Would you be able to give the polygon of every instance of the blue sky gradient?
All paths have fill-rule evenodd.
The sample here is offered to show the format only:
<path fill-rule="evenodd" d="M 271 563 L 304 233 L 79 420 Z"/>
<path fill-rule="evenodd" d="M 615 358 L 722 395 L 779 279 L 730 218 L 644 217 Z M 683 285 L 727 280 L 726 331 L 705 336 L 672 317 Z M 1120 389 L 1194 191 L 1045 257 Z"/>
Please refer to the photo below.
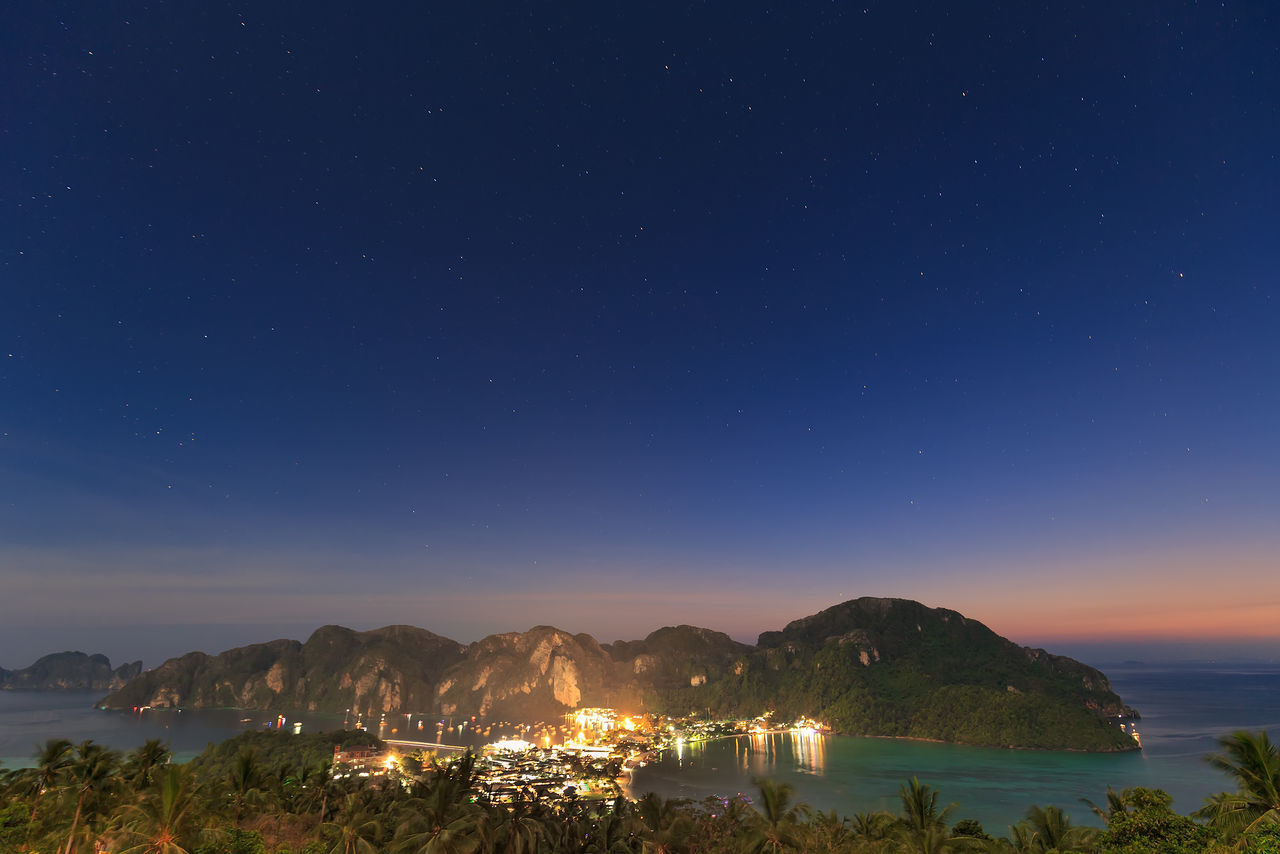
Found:
<path fill-rule="evenodd" d="M 1089 2 L 1076 9 L 720 4 L 693 7 L 386 11 L 320 3 L 301 16 L 216 3 L 195 9 L 65 3 L 18 9 L 4 37 L 3 164 L 11 180 L 0 192 L 0 664 L 12 667 L 72 643 L 171 652 L 305 634 L 315 625 L 414 623 L 464 641 L 545 622 L 612 640 L 687 621 L 747 638 L 852 596 L 897 594 L 960 610 L 1025 643 L 1235 642 L 1280 655 L 1280 477 L 1274 187 L 1280 186 L 1277 25 L 1266 4 L 1177 4 L 1138 11 Z"/>

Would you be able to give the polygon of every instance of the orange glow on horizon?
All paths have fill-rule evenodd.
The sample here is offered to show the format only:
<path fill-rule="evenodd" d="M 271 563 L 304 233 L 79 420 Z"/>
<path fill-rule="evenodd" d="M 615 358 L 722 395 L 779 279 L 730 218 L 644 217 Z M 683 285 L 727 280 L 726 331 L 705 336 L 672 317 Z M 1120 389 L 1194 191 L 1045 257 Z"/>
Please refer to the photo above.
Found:
<path fill-rule="evenodd" d="M 1273 555 L 1254 553 L 1236 554 L 1183 552 L 1175 554 L 1137 554 L 1023 567 L 995 567 L 941 583 L 928 597 L 928 604 L 954 609 L 1011 639 L 1033 638 L 1039 641 L 1209 641 L 1280 641 L 1280 578 Z"/>
<path fill-rule="evenodd" d="M 1279 639 L 1275 615 L 1280 612 L 1279 603 L 1230 605 L 1204 603 L 1176 604 L 1167 601 L 1161 609 L 1147 606 L 1120 613 L 1057 608 L 1050 612 L 1030 612 L 1007 618 L 993 619 L 987 625 L 1006 637 L 1032 637 L 1065 641 L 1130 640 L 1166 641 L 1173 640 L 1258 640 Z"/>

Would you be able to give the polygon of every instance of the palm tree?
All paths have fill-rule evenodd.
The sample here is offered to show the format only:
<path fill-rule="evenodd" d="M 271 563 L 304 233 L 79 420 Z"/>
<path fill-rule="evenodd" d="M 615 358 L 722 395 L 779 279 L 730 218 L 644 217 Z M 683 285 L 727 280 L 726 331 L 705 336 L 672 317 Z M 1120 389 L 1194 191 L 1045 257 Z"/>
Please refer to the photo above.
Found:
<path fill-rule="evenodd" d="M 890 833 L 895 820 L 891 814 L 883 811 L 856 813 L 850 820 L 851 830 L 854 837 L 865 845 L 880 842 L 886 839 Z"/>
<path fill-rule="evenodd" d="M 425 786 L 425 795 L 410 802 L 411 810 L 408 818 L 396 828 L 394 846 L 398 851 L 416 854 L 469 854 L 481 846 L 482 832 L 487 831 L 480 809 L 466 800 L 475 782 L 475 755 L 468 750 L 461 758 L 447 765 L 433 763 L 434 778 L 429 786 Z"/>
<path fill-rule="evenodd" d="M 596 820 L 594 830 L 584 849 L 591 854 L 634 854 L 638 849 L 640 844 L 635 835 L 635 822 L 634 817 L 616 809 L 605 814 Z"/>
<path fill-rule="evenodd" d="M 126 805 L 121 812 L 122 828 L 120 839 L 124 845 L 117 854 L 187 854 L 195 836 L 200 815 L 197 799 L 197 787 L 189 770 L 182 766 L 171 765 L 158 775 L 150 793 L 140 803 Z"/>
<path fill-rule="evenodd" d="M 903 806 L 902 814 L 893 824 L 893 834 L 896 839 L 896 850 L 918 854 L 940 854 L 980 847 L 983 842 L 972 837 L 956 837 L 948 829 L 948 822 L 957 805 L 953 802 L 939 810 L 937 790 L 913 778 L 900 787 L 899 796 Z"/>
<path fill-rule="evenodd" d="M 264 782 L 267 790 L 271 796 L 276 812 L 295 812 L 295 802 L 298 796 L 300 783 L 299 778 L 300 771 L 287 761 L 283 761 L 275 770 L 273 774 L 268 774 Z"/>
<path fill-rule="evenodd" d="M 652 792 L 640 799 L 636 806 L 636 816 L 647 831 L 642 843 L 644 851 L 648 854 L 673 854 L 687 850 L 689 839 L 693 831 L 693 824 L 687 815 L 677 809 L 678 800 L 664 800 Z"/>
<path fill-rule="evenodd" d="M 1072 825 L 1069 817 L 1059 807 L 1051 806 L 1043 808 L 1034 805 L 1028 809 L 1026 820 L 1021 823 L 1027 828 L 1032 849 L 1037 854 L 1062 854 L 1066 852 L 1083 852 L 1092 851 L 1096 829 Z"/>
<path fill-rule="evenodd" d="M 1028 823 L 1023 821 L 1009 827 L 1010 833 L 1008 839 L 1009 846 L 1015 854 L 1037 854 L 1036 841 L 1034 831 Z"/>
<path fill-rule="evenodd" d="M 460 805 L 452 805 L 444 813 L 438 813 L 428 808 L 412 813 L 396 828 L 394 846 L 395 850 L 404 854 L 471 854 L 480 847 L 481 837 L 478 831 L 480 816 L 473 810 Z"/>
<path fill-rule="evenodd" d="M 700 850 L 720 851 L 732 849 L 741 843 L 751 822 L 758 820 L 758 812 L 739 795 L 727 800 L 715 795 L 704 800 L 698 813 L 697 826 L 697 844 Z"/>
<path fill-rule="evenodd" d="M 1222 793 L 1212 796 L 1199 814 L 1232 838 L 1266 823 L 1280 823 L 1280 755 L 1265 731 L 1254 734 L 1244 731 L 1238 731 L 1218 740 L 1223 752 L 1206 757 L 1209 764 L 1234 778 L 1238 788 L 1236 793 Z"/>
<path fill-rule="evenodd" d="M 295 800 L 296 811 L 300 814 L 307 812 L 314 811 L 318 806 L 323 807 L 327 796 L 330 777 L 331 762 L 323 761 L 318 764 L 305 767 L 299 772 L 297 779 L 299 790 Z"/>
<path fill-rule="evenodd" d="M 68 790 L 76 794 L 76 806 L 63 854 L 72 854 L 75 846 L 75 835 L 84 811 L 85 803 L 110 786 L 114 779 L 119 760 L 119 754 L 91 741 L 85 741 L 76 747 L 76 756 L 67 768 Z"/>
<path fill-rule="evenodd" d="M 909 854 L 944 854 L 981 847 L 984 842 L 970 837 L 955 837 L 944 827 L 931 826 L 915 829 L 899 828 L 897 844 L 893 850 Z"/>
<path fill-rule="evenodd" d="M 172 754 L 167 744 L 158 739 L 151 739 L 127 755 L 124 771 L 125 776 L 133 787 L 138 790 L 149 788 L 154 781 L 156 770 L 170 761 Z"/>
<path fill-rule="evenodd" d="M 343 807 L 335 820 L 331 822 L 325 822 L 324 827 L 336 831 L 337 839 L 329 854 L 377 854 L 384 829 L 376 811 L 368 809 L 367 796 L 358 792 L 346 796 Z"/>
<path fill-rule="evenodd" d="M 238 825 L 242 819 L 246 806 L 257 800 L 264 782 L 263 775 L 257 763 L 255 750 L 244 750 L 238 754 L 226 781 L 232 803 L 234 819 Z"/>
<path fill-rule="evenodd" d="M 912 829 L 921 830 L 932 828 L 945 828 L 951 815 L 957 806 L 954 802 L 939 810 L 937 804 L 939 793 L 929 785 L 920 783 L 917 777 L 913 777 L 900 787 L 899 796 L 903 806 L 903 811 L 899 823 Z"/>
<path fill-rule="evenodd" d="M 344 779 L 334 779 L 332 762 L 326 761 L 321 763 L 318 770 L 319 800 L 319 819 L 321 823 L 328 819 L 330 799 L 339 797 L 348 792 L 356 785 L 353 781 Z"/>
<path fill-rule="evenodd" d="M 24 849 L 30 850 L 30 838 L 41 796 L 56 783 L 73 760 L 72 743 L 66 739 L 50 739 L 42 746 L 38 747 L 34 755 L 36 763 L 32 776 L 33 800 L 29 816 Z"/>
<path fill-rule="evenodd" d="M 803 845 L 801 820 L 809 815 L 810 809 L 802 804 L 791 805 L 794 790 L 788 783 L 777 783 L 769 779 L 759 778 L 755 782 L 760 791 L 759 812 L 754 818 L 752 829 L 745 847 L 747 851 L 762 854 L 802 849 Z"/>
<path fill-rule="evenodd" d="M 528 801 L 523 798 L 518 798 L 508 807 L 494 806 L 490 814 L 490 822 L 496 831 L 494 848 L 510 854 L 531 854 L 537 850 L 542 840 L 546 839 L 546 829 L 542 816 L 536 815 Z"/>
<path fill-rule="evenodd" d="M 1108 784 L 1106 795 L 1106 808 L 1104 809 L 1087 798 L 1081 798 L 1082 802 L 1089 806 L 1092 812 L 1105 823 L 1111 815 L 1117 812 L 1127 811 L 1127 807 L 1122 793 L 1117 793 L 1112 786 Z"/>
<path fill-rule="evenodd" d="M 826 851 L 844 850 L 851 847 L 855 838 L 848 819 L 839 815 L 834 809 L 828 812 L 818 812 L 811 821 L 811 829 L 814 835 L 813 848 Z"/>
<path fill-rule="evenodd" d="M 548 808 L 548 820 L 546 826 L 546 848 L 557 853 L 580 851 L 590 834 L 591 825 L 581 802 L 574 796 L 564 796 L 558 802 L 555 808 Z"/>

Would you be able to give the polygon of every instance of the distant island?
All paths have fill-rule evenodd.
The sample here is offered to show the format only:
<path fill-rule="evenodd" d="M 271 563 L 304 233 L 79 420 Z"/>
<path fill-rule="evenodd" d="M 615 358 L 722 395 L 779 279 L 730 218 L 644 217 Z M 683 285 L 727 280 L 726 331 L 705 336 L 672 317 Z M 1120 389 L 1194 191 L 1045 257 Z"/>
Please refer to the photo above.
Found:
<path fill-rule="evenodd" d="M 43 656 L 30 666 L 15 670 L 0 669 L 0 689 L 31 691 L 110 691 L 119 689 L 142 673 L 142 661 L 137 661 L 125 664 L 113 670 L 107 656 L 99 654 L 90 655 L 77 651 L 67 651 Z"/>
<path fill-rule="evenodd" d="M 1067 657 L 1020 646 L 956 612 L 903 599 L 866 597 L 846 602 L 760 635 L 754 647 L 709 629 L 686 626 L 661 628 L 643 639 L 602 644 L 591 637 L 541 625 L 526 632 L 495 634 L 467 646 L 420 628 L 395 625 L 362 633 L 338 626 L 321 627 L 304 643 L 284 639 L 232 649 L 215 656 L 194 651 L 137 676 L 101 700 L 102 707 L 293 709 L 375 716 L 400 713 L 499 717 L 514 720 L 553 719 L 579 706 L 611 707 L 636 712 L 751 717 L 772 711 L 781 720 L 810 715 L 845 734 L 926 739 L 996 747 L 1094 751 L 1128 751 L 1138 747 L 1117 721 L 1137 714 L 1123 702 L 1100 671 Z"/>

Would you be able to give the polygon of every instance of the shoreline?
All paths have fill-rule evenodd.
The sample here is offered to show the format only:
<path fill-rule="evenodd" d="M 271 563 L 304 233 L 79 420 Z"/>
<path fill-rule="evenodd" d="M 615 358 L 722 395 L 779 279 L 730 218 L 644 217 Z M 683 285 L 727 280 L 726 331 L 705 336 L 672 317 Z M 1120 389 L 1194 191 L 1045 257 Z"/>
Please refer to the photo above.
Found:
<path fill-rule="evenodd" d="M 945 744 L 961 747 L 997 750 L 1082 754 L 1117 755 L 1143 751 L 1142 745 L 1136 741 L 1132 746 L 1116 747 L 1112 749 L 1093 749 L 1062 747 L 1038 747 L 971 743 L 927 737 L 857 733 L 832 730 L 818 733 L 822 735 Z M 266 713 L 271 710 L 231 706 L 219 707 L 157 707 L 153 706 L 129 707 L 101 706 L 95 701 L 94 710 L 125 713 L 146 711 L 151 712 L 171 712 L 180 714 L 186 711 L 225 711 Z M 711 736 L 707 738 L 686 739 L 685 743 L 690 744 L 757 734 L 778 734 L 794 732 L 792 728 L 777 728 L 755 733 L 751 732 Z M 338 713 L 315 710 L 294 710 L 287 713 L 291 715 L 302 714 L 337 717 Z"/>
<path fill-rule="evenodd" d="M 1133 747 L 1113 750 L 1089 750 L 1074 748 L 1050 748 L 976 744 L 923 737 L 861 734 L 838 731 L 813 733 L 813 735 L 828 737 L 859 738 L 893 741 L 901 741 L 956 746 L 954 747 L 1002 751 L 1052 753 L 1063 753 L 1075 755 L 1095 755 L 1110 756 L 1121 755 L 1142 751 L 1142 747 L 1135 743 Z M 684 744 L 695 744 L 760 735 L 772 735 L 796 733 L 796 730 L 779 728 L 765 731 L 719 735 L 706 738 L 685 740 Z M 658 751 L 662 753 L 674 749 L 674 747 L 664 747 Z"/>
<path fill-rule="evenodd" d="M 1077 748 L 1065 748 L 1024 747 L 1005 745 L 987 745 L 920 737 L 880 735 L 859 735 L 848 733 L 833 733 L 828 734 L 847 737 L 907 741 L 958 746 L 959 747 L 1021 752 L 1067 753 L 1082 755 L 1119 755 L 1142 751 L 1141 745 L 1136 743 L 1132 746 L 1110 750 L 1092 750 Z"/>

